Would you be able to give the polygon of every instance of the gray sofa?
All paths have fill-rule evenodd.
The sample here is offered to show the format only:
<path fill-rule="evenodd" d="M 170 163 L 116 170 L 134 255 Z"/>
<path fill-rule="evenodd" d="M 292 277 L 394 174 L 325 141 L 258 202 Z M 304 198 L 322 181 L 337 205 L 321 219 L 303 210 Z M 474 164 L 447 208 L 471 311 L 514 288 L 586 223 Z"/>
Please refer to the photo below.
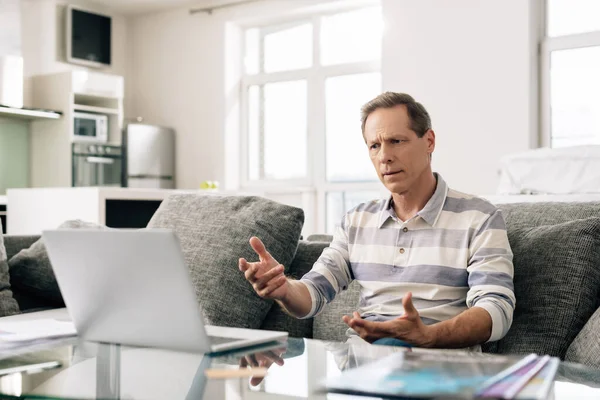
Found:
<path fill-rule="evenodd" d="M 600 304 L 600 202 L 582 203 L 537 203 L 500 205 L 506 219 L 509 236 L 515 257 L 515 290 L 517 298 L 517 307 L 512 328 L 507 336 L 499 342 L 484 344 L 484 351 L 495 353 L 547 353 L 570 361 L 582 363 L 600 368 L 600 312 L 598 308 Z M 354 283 L 314 319 L 298 320 L 288 316 L 274 303 L 260 326 L 264 329 L 286 330 L 291 336 L 331 340 L 344 340 L 346 328 L 341 319 L 344 314 L 351 313 L 358 303 L 358 288 Z M 287 273 L 298 279 L 310 269 L 331 238 L 326 235 L 314 235 L 298 242 L 296 253 Z M 13 284 L 13 292 L 23 312 L 44 308 L 55 308 L 61 305 L 47 302 L 31 293 L 23 293 Z M 39 237 L 8 235 L 4 237 L 8 259 L 35 242 Z M 231 308 L 239 302 L 232 300 Z"/>

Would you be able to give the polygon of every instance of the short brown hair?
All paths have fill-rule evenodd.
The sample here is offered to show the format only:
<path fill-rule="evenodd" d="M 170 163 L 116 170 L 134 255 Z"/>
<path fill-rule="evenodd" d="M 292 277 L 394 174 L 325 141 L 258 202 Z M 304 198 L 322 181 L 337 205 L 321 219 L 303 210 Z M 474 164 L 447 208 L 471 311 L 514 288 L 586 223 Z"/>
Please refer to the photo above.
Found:
<path fill-rule="evenodd" d="M 410 119 L 410 129 L 414 131 L 418 137 L 422 137 L 431 127 L 431 119 L 425 107 L 420 103 L 415 101 L 413 97 L 405 93 L 390 92 L 386 92 L 379 95 L 361 107 L 361 128 L 364 135 L 366 121 L 369 115 L 376 110 L 382 108 L 391 108 L 400 105 L 405 105 Z"/>

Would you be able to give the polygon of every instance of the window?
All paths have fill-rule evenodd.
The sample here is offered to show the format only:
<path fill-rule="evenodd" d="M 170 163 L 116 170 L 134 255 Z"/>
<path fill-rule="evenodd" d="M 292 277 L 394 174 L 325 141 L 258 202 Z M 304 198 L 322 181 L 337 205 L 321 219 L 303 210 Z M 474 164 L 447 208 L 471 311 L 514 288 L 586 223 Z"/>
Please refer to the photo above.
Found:
<path fill-rule="evenodd" d="M 542 44 L 542 110 L 543 144 L 553 147 L 562 147 L 583 145 L 600 144 L 600 99 L 597 95 L 600 89 L 600 24 L 600 2 L 593 0 L 546 0 L 546 35 Z"/>
<path fill-rule="evenodd" d="M 346 211 L 360 202 L 381 197 L 385 192 L 370 161 L 360 128 L 360 106 L 381 93 L 380 59 L 383 24 L 380 7 L 368 7 L 312 17 L 296 21 L 250 28 L 245 31 L 244 71 L 242 81 L 244 131 L 243 135 L 241 181 L 244 188 L 250 189 L 271 187 L 292 189 L 302 187 L 314 191 L 316 208 L 314 224 L 317 232 L 332 232 Z"/>

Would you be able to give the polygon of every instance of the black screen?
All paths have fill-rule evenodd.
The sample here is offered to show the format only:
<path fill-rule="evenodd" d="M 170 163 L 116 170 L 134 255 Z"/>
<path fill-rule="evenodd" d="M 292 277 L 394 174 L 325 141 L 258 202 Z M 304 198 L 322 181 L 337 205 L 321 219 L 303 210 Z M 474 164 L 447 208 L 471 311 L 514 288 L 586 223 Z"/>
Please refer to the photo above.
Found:
<path fill-rule="evenodd" d="M 72 20 L 71 55 L 72 58 L 80 59 L 110 65 L 111 63 L 111 18 L 104 16 L 83 11 L 72 9 L 71 20 Z"/>

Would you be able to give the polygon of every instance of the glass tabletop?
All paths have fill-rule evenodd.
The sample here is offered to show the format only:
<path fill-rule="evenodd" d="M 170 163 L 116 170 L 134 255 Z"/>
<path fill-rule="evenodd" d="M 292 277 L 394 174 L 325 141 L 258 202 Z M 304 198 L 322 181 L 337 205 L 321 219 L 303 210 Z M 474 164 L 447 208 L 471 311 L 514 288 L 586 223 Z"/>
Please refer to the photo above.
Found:
<path fill-rule="evenodd" d="M 338 376 L 345 370 L 367 364 L 406 349 L 371 345 L 359 340 L 337 343 L 306 339 L 290 338 L 286 342 L 274 343 L 249 349 L 210 356 L 199 354 L 70 340 L 61 341 L 0 360 L 0 398 L 84 399 L 224 399 L 228 400 L 315 399 L 349 399 L 358 397 L 322 392 L 324 380 Z M 551 396 L 555 399 L 585 399 L 600 398 L 600 371 L 569 363 L 560 363 Z M 480 353 L 470 353 L 477 357 L 499 357 Z M 416 350 L 430 353 L 435 350 Z"/>

